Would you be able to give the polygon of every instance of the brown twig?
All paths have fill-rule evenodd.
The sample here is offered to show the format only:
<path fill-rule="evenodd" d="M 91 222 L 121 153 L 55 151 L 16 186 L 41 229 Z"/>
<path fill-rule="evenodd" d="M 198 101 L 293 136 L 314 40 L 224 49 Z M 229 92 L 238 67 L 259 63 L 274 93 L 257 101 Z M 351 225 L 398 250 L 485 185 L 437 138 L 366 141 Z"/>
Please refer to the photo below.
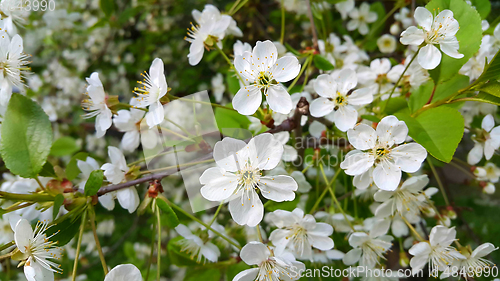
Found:
<path fill-rule="evenodd" d="M 318 38 L 315 25 L 313 16 L 312 11 L 310 0 L 306 0 L 306 4 L 308 9 L 307 13 L 310 21 L 311 25 L 313 40 L 313 48 L 317 51 L 319 52 Z"/>

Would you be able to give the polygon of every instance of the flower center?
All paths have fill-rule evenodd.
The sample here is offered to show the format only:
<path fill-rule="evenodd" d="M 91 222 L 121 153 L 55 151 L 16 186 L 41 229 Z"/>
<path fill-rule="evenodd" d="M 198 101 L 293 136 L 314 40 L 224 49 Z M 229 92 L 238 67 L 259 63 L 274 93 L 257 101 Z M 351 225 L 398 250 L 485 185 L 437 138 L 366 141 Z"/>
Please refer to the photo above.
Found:
<path fill-rule="evenodd" d="M 377 148 L 375 152 L 375 153 L 378 157 L 382 157 L 386 155 L 389 151 L 385 148 L 381 147 L 382 148 Z"/>
<path fill-rule="evenodd" d="M 339 92 L 337 92 L 337 95 L 333 101 L 334 101 L 336 106 L 344 106 L 348 104 L 347 101 L 346 97 Z"/>
<path fill-rule="evenodd" d="M 275 84 L 277 83 L 275 82 L 277 81 L 273 80 L 273 76 L 271 73 L 262 71 L 259 74 L 259 75 L 256 82 L 259 87 L 267 88 L 272 85 Z"/>

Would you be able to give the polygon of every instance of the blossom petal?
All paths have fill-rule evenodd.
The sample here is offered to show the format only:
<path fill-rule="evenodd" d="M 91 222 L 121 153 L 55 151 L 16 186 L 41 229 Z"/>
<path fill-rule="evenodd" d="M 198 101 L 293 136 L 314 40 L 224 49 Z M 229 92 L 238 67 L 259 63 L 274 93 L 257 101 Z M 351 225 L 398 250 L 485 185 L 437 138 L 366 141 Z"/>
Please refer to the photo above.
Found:
<path fill-rule="evenodd" d="M 372 88 L 368 87 L 358 89 L 354 91 L 351 95 L 347 96 L 347 100 L 349 104 L 354 105 L 365 105 L 371 103 L 373 100 L 373 93 Z"/>
<path fill-rule="evenodd" d="M 340 167 L 345 170 L 345 173 L 349 175 L 358 175 L 368 171 L 369 168 L 373 166 L 375 160 L 374 156 L 368 153 L 364 153 L 360 151 L 356 151 L 352 153 L 351 152 L 347 154 L 343 162 L 342 161 Z"/>
<path fill-rule="evenodd" d="M 314 89 L 321 97 L 328 98 L 333 98 L 335 95 L 337 91 L 337 84 L 331 75 L 326 74 L 322 74 L 318 76 L 314 82 L 313 87 L 314 85 Z"/>
<path fill-rule="evenodd" d="M 354 127 L 356 123 L 358 118 L 358 114 L 357 110 L 353 107 L 349 105 L 345 105 L 347 106 L 340 106 L 337 111 L 335 111 L 333 116 L 333 120 L 335 124 L 338 129 L 344 132 Z"/>
<path fill-rule="evenodd" d="M 30 241 L 33 237 L 33 230 L 29 222 L 25 219 L 20 219 L 17 223 L 15 229 L 14 238 L 16 245 L 21 252 L 24 253 L 28 250 L 30 245 Z"/>
<path fill-rule="evenodd" d="M 422 162 L 426 159 L 427 155 L 427 151 L 424 147 L 417 143 L 410 143 L 408 144 L 401 145 L 391 150 L 390 154 L 393 158 L 396 166 L 400 169 L 408 173 L 413 173 L 417 171 L 421 166 Z"/>
<path fill-rule="evenodd" d="M 107 274 L 104 280 L 105 281 L 120 281 L 124 280 L 131 281 L 142 281 L 142 278 L 141 273 L 137 267 L 131 264 L 123 264 L 115 267 Z"/>
<path fill-rule="evenodd" d="M 327 115 L 333 111 L 335 107 L 335 103 L 327 98 L 321 97 L 320 98 L 313 100 L 311 104 L 310 105 L 310 112 L 313 117 L 322 117 L 326 115 Z"/>
<path fill-rule="evenodd" d="M 400 42 L 404 45 L 418 45 L 422 44 L 423 41 L 424 43 L 425 36 L 424 31 L 414 26 L 411 26 L 401 33 L 401 35 Z"/>
<path fill-rule="evenodd" d="M 453 58 L 459 59 L 464 57 L 464 55 L 458 52 L 459 47 L 459 43 L 456 38 L 456 37 L 452 36 L 454 37 L 447 37 L 443 39 L 440 43 L 440 47 L 442 52 L 449 56 Z"/>
<path fill-rule="evenodd" d="M 363 150 L 374 148 L 377 140 L 377 135 L 375 130 L 371 127 L 365 124 L 358 124 L 352 129 L 347 132 L 348 140 L 356 149 Z"/>
<path fill-rule="evenodd" d="M 262 95 L 260 90 L 255 86 L 251 85 L 249 86 L 244 86 L 238 91 L 233 99 L 233 106 L 240 114 L 245 115 L 250 115 L 254 114 L 262 103 Z"/>
<path fill-rule="evenodd" d="M 405 141 L 405 140 L 408 135 L 408 128 L 404 121 L 399 121 L 395 116 L 391 115 L 385 117 L 381 120 L 377 126 L 376 131 L 380 143 L 384 144 L 385 146 L 390 147 L 395 144 L 399 144 Z"/>
<path fill-rule="evenodd" d="M 293 108 L 292 100 L 290 95 L 284 87 L 280 84 L 276 85 L 272 85 L 268 90 L 266 94 L 266 99 L 271 109 L 276 112 L 284 114 L 289 114 Z"/>
<path fill-rule="evenodd" d="M 355 248 L 357 249 L 353 249 L 346 253 L 342 260 L 345 265 L 352 265 L 359 261 L 360 257 L 361 259 L 362 250 L 359 248 Z"/>
<path fill-rule="evenodd" d="M 231 173 L 225 173 L 223 169 L 217 167 L 213 167 L 208 169 L 201 175 L 200 179 L 200 183 L 204 185 L 200 190 L 201 193 L 204 198 L 211 201 L 222 201 L 228 198 L 233 195 L 238 185 L 238 180 L 237 176 Z"/>
<path fill-rule="evenodd" d="M 149 106 L 149 110 L 146 114 L 146 121 L 149 127 L 151 128 L 155 126 L 160 124 L 164 119 L 165 117 L 164 112 L 164 108 L 160 101 L 156 101 Z"/>
<path fill-rule="evenodd" d="M 234 281 L 254 281 L 256 278 L 259 272 L 259 268 L 250 268 L 239 273 L 231 280 Z"/>
<path fill-rule="evenodd" d="M 474 165 L 480 162 L 483 156 L 483 144 L 478 142 L 476 142 L 472 150 L 468 153 L 467 160 L 468 164 L 473 165 Z"/>
<path fill-rule="evenodd" d="M 123 189 L 117 191 L 117 198 L 121 206 L 129 211 L 129 213 L 133 213 L 137 208 L 139 206 L 140 200 L 139 196 L 135 187 L 132 187 Z"/>
<path fill-rule="evenodd" d="M 431 44 L 429 44 L 421 48 L 417 58 L 418 62 L 424 69 L 429 69 L 427 70 L 433 69 L 437 67 L 441 61 L 441 57 L 442 57 L 441 53 L 438 49 L 438 48 Z"/>
<path fill-rule="evenodd" d="M 281 176 L 262 177 L 259 183 L 259 187 L 262 192 L 262 196 L 263 196 L 267 199 L 277 202 L 287 201 L 291 201 L 295 199 L 295 195 L 294 191 L 298 190 L 298 185 L 292 177 L 283 175 L 279 175 Z"/>
<path fill-rule="evenodd" d="M 430 31 L 432 26 L 433 20 L 433 16 L 431 12 L 424 7 L 418 7 L 415 9 L 414 16 L 415 20 L 419 26 L 420 26 L 426 30 L 426 31 Z"/>
<path fill-rule="evenodd" d="M 260 199 L 253 189 L 251 194 L 249 200 L 242 198 L 237 198 L 229 202 L 229 210 L 231 214 L 233 219 L 237 224 L 242 225 L 247 225 L 251 227 L 254 227 L 262 221 L 264 210 L 263 205 Z"/>
<path fill-rule="evenodd" d="M 297 76 L 300 71 L 301 67 L 297 58 L 293 56 L 285 56 L 279 59 L 278 59 L 276 63 L 272 68 L 271 72 L 275 80 L 279 82 L 287 82 L 293 79 Z"/>
<path fill-rule="evenodd" d="M 491 243 L 484 243 L 476 248 L 472 253 L 471 256 L 473 258 L 480 258 L 484 257 L 488 255 L 492 252 L 498 249 L 498 247 L 496 247 Z"/>
<path fill-rule="evenodd" d="M 357 76 L 354 70 L 347 68 L 348 69 L 344 69 L 337 75 L 339 76 L 335 77 L 337 82 L 338 87 L 338 91 L 343 94 L 347 94 L 349 90 L 353 89 L 357 84 Z"/>
<path fill-rule="evenodd" d="M 257 265 L 264 261 L 266 261 L 271 254 L 267 246 L 259 242 L 253 241 L 251 242 L 250 242 L 241 249 L 240 256 L 243 261 L 247 264 L 250 265 Z"/>
<path fill-rule="evenodd" d="M 236 157 L 236 153 L 244 149 L 247 144 L 244 141 L 235 139 L 229 137 L 225 137 L 222 141 L 217 142 L 214 147 L 213 156 L 218 166 L 223 169 L 227 171 L 234 172 L 238 171 L 238 166 L 236 163 L 237 158 Z"/>
<path fill-rule="evenodd" d="M 397 188 L 400 182 L 401 178 L 401 171 L 398 167 L 386 160 L 387 161 L 381 161 L 375 168 L 373 172 L 373 178 L 375 183 L 380 189 L 385 190 L 393 191 Z"/>
<path fill-rule="evenodd" d="M 254 48 L 252 56 L 255 67 L 259 69 L 259 71 L 267 71 L 274 66 L 277 60 L 278 56 L 278 52 L 276 46 L 269 40 L 263 42 L 258 40 Z"/>

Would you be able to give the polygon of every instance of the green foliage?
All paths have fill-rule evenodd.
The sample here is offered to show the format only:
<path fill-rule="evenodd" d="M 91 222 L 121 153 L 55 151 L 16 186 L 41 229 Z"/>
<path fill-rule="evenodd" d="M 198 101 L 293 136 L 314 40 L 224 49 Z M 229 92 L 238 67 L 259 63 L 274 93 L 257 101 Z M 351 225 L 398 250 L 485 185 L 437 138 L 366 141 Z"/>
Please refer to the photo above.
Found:
<path fill-rule="evenodd" d="M 500 56 L 499 58 L 500 50 L 487 65 L 485 65 L 483 72 L 479 78 L 474 82 L 474 85 L 491 80 L 494 80 L 500 78 Z"/>
<path fill-rule="evenodd" d="M 314 55 L 313 60 L 315 66 L 319 69 L 325 71 L 329 71 L 334 69 L 334 65 L 323 56 L 321 55 Z"/>
<path fill-rule="evenodd" d="M 215 111 L 215 117 L 217 124 L 218 128 L 221 130 L 224 128 L 242 128 L 247 129 L 251 122 L 250 121 L 246 116 L 241 115 L 237 112 L 235 111 L 222 108 L 216 108 Z"/>
<path fill-rule="evenodd" d="M 64 203 L 64 196 L 61 194 L 57 194 L 55 198 L 54 197 L 53 214 L 53 220 L 55 220 L 63 203 Z"/>
<path fill-rule="evenodd" d="M 433 88 L 434 88 L 434 83 L 431 79 L 424 84 L 420 85 L 419 88 L 412 92 L 410 96 L 408 104 L 411 112 L 413 113 L 421 108 L 427 103 L 431 96 Z"/>
<path fill-rule="evenodd" d="M 184 281 L 199 281 L 201 280 L 206 281 L 219 281 L 221 277 L 221 272 L 219 269 L 213 268 L 205 269 L 207 268 L 199 268 L 201 269 L 191 270 L 187 271 Z"/>
<path fill-rule="evenodd" d="M 395 114 L 399 119 L 405 121 L 409 129 L 409 135 L 418 143 L 425 147 L 431 155 L 440 160 L 447 163 L 451 161 L 464 132 L 464 120 L 460 113 L 456 109 L 444 106 L 432 108 L 425 111 L 421 114 L 414 118 L 407 114 L 401 113 Z"/>
<path fill-rule="evenodd" d="M 435 82 L 441 82 L 452 78 L 459 70 L 478 50 L 480 46 L 482 38 L 482 33 L 481 18 L 478 12 L 463 0 L 433 0 L 426 5 L 426 8 L 430 11 L 435 14 L 446 9 L 452 10 L 455 19 L 459 22 L 460 28 L 456 35 L 460 45 L 459 53 L 464 54 L 464 57 L 460 59 L 451 58 L 443 53 L 441 63 L 436 69 L 429 71 L 432 77 Z"/>
<path fill-rule="evenodd" d="M 235 95 L 238 91 L 240 88 L 239 82 L 237 76 L 234 76 L 234 72 L 228 72 L 226 75 L 226 82 L 228 87 L 227 89 L 231 94 Z"/>
<path fill-rule="evenodd" d="M 71 155 L 76 152 L 80 150 L 80 146 L 76 141 L 76 140 L 70 137 L 65 136 L 58 139 L 53 143 L 51 148 L 50 155 L 58 157 L 62 156 Z"/>
<path fill-rule="evenodd" d="M 392 98 L 381 102 L 381 107 L 385 108 L 385 113 L 389 114 L 389 115 L 404 109 L 407 109 L 407 103 L 406 98 L 402 97 L 394 97 Z"/>
<path fill-rule="evenodd" d="M 167 226 L 170 228 L 174 228 L 178 226 L 179 222 L 178 218 L 176 214 L 172 209 L 165 201 L 161 199 L 157 199 L 156 202 L 157 206 L 161 209 L 166 219 Z"/>
<path fill-rule="evenodd" d="M 52 142 L 52 130 L 50 122 L 47 115 L 39 105 L 30 99 L 15 92 L 11 97 L 1 128 L 1 154 L 7 168 L 14 174 L 27 178 L 34 178 L 41 170 L 47 159 Z"/>
<path fill-rule="evenodd" d="M 107 17 L 109 17 L 114 13 L 115 9 L 116 9 L 114 0 L 100 0 L 99 4 L 101 9 Z"/>
<path fill-rule="evenodd" d="M 73 156 L 66 167 L 66 176 L 68 180 L 72 180 L 76 178 L 80 173 L 81 172 L 77 166 L 77 162 L 78 160 L 85 161 L 88 156 L 88 153 L 84 152 L 80 152 Z"/>
<path fill-rule="evenodd" d="M 42 168 L 42 169 L 39 173 L 39 175 L 43 177 L 47 177 L 56 178 L 57 176 L 54 169 L 53 165 L 49 162 L 46 162 Z"/>
<path fill-rule="evenodd" d="M 489 14 L 490 14 L 491 10 L 491 4 L 489 0 L 471 0 L 471 5 L 474 6 L 480 15 L 482 19 L 486 19 Z"/>
<path fill-rule="evenodd" d="M 250 269 L 250 266 L 249 266 L 243 262 L 240 262 L 229 266 L 226 271 L 226 280 L 233 280 L 236 275 L 241 272 L 245 270 Z"/>
<path fill-rule="evenodd" d="M 93 196 L 97 194 L 102 185 L 104 176 L 102 170 L 95 170 L 93 171 L 92 171 L 85 185 L 85 189 L 84 194 L 86 196 Z"/>

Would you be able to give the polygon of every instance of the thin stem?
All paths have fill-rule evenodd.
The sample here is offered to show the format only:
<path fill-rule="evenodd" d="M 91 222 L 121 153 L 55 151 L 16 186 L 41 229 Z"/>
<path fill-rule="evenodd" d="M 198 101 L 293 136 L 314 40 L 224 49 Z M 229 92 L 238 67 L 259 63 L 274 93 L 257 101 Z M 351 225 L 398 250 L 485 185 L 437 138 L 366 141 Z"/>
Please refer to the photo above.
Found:
<path fill-rule="evenodd" d="M 90 220 L 93 233 L 95 242 L 96 243 L 96 247 L 98 251 L 100 259 L 103 269 L 105 275 L 109 274 L 108 273 L 108 268 L 106 264 L 105 258 L 103 253 L 102 250 L 97 234 L 95 222 L 95 212 L 92 206 L 89 207 L 90 216 Z"/>
<path fill-rule="evenodd" d="M 142 171 L 141 174 L 146 174 L 158 172 L 167 170 L 172 169 L 178 167 L 186 167 L 199 164 L 210 163 L 216 161 L 213 159 L 209 159 L 207 160 L 199 161 L 180 164 L 174 166 L 170 166 L 147 171 Z"/>
<path fill-rule="evenodd" d="M 334 190 L 333 191 L 330 185 L 326 188 L 330 191 L 332 198 L 342 214 L 345 220 L 352 230 L 355 231 L 354 227 L 353 226 L 348 218 L 336 197 Z M 319 166 L 325 182 L 328 182 L 326 175 L 324 171 L 323 166 L 321 163 Z M 336 176 L 339 172 L 337 170 Z M 339 168 L 340 171 L 343 170 Z"/>
<path fill-rule="evenodd" d="M 231 8 L 228 12 L 229 15 L 232 15 L 233 13 L 233 12 L 241 0 L 236 0 L 234 4 L 233 4 Z M 146 279 L 147 281 L 147 278 Z"/>
<path fill-rule="evenodd" d="M 147 160 L 155 158 L 161 156 L 163 156 L 171 154 L 178 152 L 177 150 L 171 150 L 155 155 L 149 156 L 144 158 L 128 164 L 128 167 L 131 167 L 135 165 L 146 161 Z"/>
<path fill-rule="evenodd" d="M 185 215 L 191 219 L 199 223 L 204 226 L 209 230 L 210 230 L 231 244 L 239 249 L 241 249 L 241 247 L 237 244 L 213 228 L 197 218 L 191 214 L 187 212 L 180 207 L 174 204 L 164 197 L 160 197 L 163 199 L 173 208 Z"/>
<path fill-rule="evenodd" d="M 211 226 L 212 226 L 212 225 L 215 221 L 223 205 L 223 202 L 221 202 L 216 211 L 213 217 L 208 225 Z"/>
<path fill-rule="evenodd" d="M 161 280 L 160 279 L 160 275 L 161 259 L 161 223 L 160 210 L 157 204 L 156 206 L 157 220 L 157 231 L 158 235 L 157 240 L 158 238 L 157 247 L 157 281 Z"/>
<path fill-rule="evenodd" d="M 414 234 L 415 234 L 416 238 L 421 242 L 426 240 L 422 238 L 422 237 L 411 224 L 407 220 L 404 216 L 401 216 L 401 217 L 403 220 Z"/>
<path fill-rule="evenodd" d="M 287 89 L 288 92 L 293 88 L 305 70 L 312 59 L 313 56 L 311 55 L 309 55 L 306 60 L 300 71 L 298 75 L 294 80 L 290 86 Z"/>
<path fill-rule="evenodd" d="M 386 107 L 390 100 L 393 94 L 399 83 L 404 76 L 404 75 L 409 68 L 412 63 L 416 58 L 418 54 L 421 49 L 421 47 L 418 48 L 418 49 L 400 76 L 392 89 L 388 98 L 386 102 L 382 105 L 383 107 L 381 111 L 382 112 L 384 112 Z"/>
<path fill-rule="evenodd" d="M 14 243 L 16 242 L 12 241 L 10 242 L 5 244 L 1 246 L 0 247 L 0 252 L 16 244 Z"/>
<path fill-rule="evenodd" d="M 45 188 L 41 182 L 38 176 L 36 176 L 35 179 L 38 184 L 42 190 L 45 190 Z"/>
<path fill-rule="evenodd" d="M 460 170 L 470 177 L 472 178 L 476 178 L 476 176 L 471 173 L 471 172 L 460 165 L 454 162 L 455 159 L 453 159 L 453 160 L 449 162 L 449 164 Z"/>
<path fill-rule="evenodd" d="M 316 201 L 313 207 L 309 213 L 311 214 L 315 211 L 319 204 L 326 194 L 326 191 L 327 193 L 330 186 L 331 186 L 342 170 L 343 169 L 338 169 L 334 176 L 333 177 L 331 182 L 330 182 L 327 180 L 325 180 L 327 186 L 320 196 Z M 322 165 L 320 165 L 320 169 L 323 170 L 322 167 Z"/>
<path fill-rule="evenodd" d="M 4 255 L 1 255 L 0 257 L 0 261 L 4 260 L 5 259 L 9 258 L 15 254 L 17 250 L 15 251 L 13 251 Z"/>
<path fill-rule="evenodd" d="M 284 41 L 285 29 L 285 15 L 284 0 L 281 0 L 281 31 L 280 42 L 282 45 Z"/>
<path fill-rule="evenodd" d="M 315 25 L 311 7 L 310 0 L 306 0 L 307 9 L 307 14 L 309 18 L 311 25 L 313 40 L 313 46 L 315 50 L 319 51 L 318 42 L 318 38 Z"/>
<path fill-rule="evenodd" d="M 263 243 L 263 240 L 260 228 L 260 224 L 257 224 L 256 228 L 258 236 L 260 242 Z"/>
<path fill-rule="evenodd" d="M 155 241 L 156 234 L 155 229 L 155 224 L 153 224 L 152 232 L 151 245 L 150 256 L 149 256 L 147 269 L 146 276 L 145 280 L 149 280 L 149 275 L 154 253 Z M 153 203 L 153 207 L 154 206 L 157 204 Z"/>
<path fill-rule="evenodd" d="M 165 131 L 181 138 L 187 141 L 194 142 L 195 142 L 194 140 L 190 138 L 176 132 L 164 127 L 160 127 L 161 130 L 164 131 Z"/>
<path fill-rule="evenodd" d="M 232 16 L 234 14 L 246 4 L 249 0 L 244 0 L 243 2 L 239 4 L 237 8 L 233 9 L 235 10 L 228 14 Z"/>
<path fill-rule="evenodd" d="M 78 242 L 75 257 L 73 268 L 72 277 L 72 281 L 75 281 L 76 279 L 78 263 L 81 246 L 83 234 L 87 217 L 87 211 L 84 211 L 83 213 L 82 220 L 80 228 L 79 236 L 78 237 Z"/>
<path fill-rule="evenodd" d="M 445 202 L 447 206 L 450 206 L 450 204 L 446 193 L 444 189 L 444 187 L 434 166 L 430 160 L 428 159 L 427 161 L 431 170 L 435 177 L 441 192 L 444 198 Z"/>

